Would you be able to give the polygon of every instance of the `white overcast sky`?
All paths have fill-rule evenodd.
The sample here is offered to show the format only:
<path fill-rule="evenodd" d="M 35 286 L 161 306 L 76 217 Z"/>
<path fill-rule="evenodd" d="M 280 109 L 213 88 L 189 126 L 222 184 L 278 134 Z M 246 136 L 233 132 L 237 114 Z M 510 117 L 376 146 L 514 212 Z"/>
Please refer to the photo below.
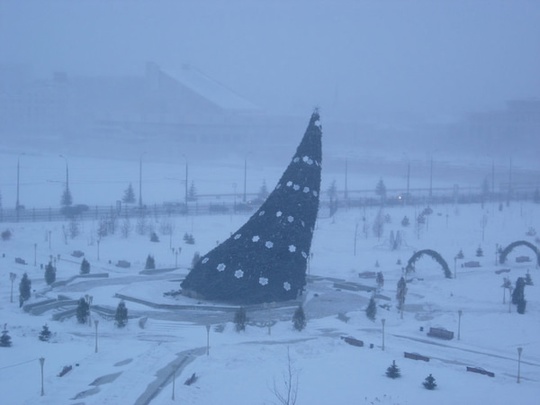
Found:
<path fill-rule="evenodd" d="M 280 112 L 307 113 L 316 105 L 336 116 L 353 120 L 363 114 L 387 112 L 407 112 L 440 116 L 460 114 L 465 111 L 501 108 L 507 99 L 540 97 L 540 0 L 455 0 L 395 1 L 373 0 L 191 0 L 162 1 L 76 0 L 64 1 L 0 0 L 0 64 L 30 64 L 35 73 L 44 76 L 60 70 L 73 74 L 143 74 L 145 61 L 153 61 L 171 72 L 186 63 L 196 67 L 265 109 Z"/>

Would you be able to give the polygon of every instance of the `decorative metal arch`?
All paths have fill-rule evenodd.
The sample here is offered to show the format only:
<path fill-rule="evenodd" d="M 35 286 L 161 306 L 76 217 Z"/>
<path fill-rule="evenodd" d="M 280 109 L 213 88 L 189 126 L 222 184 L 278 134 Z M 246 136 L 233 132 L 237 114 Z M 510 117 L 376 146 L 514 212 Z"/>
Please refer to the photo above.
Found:
<path fill-rule="evenodd" d="M 422 256 L 427 255 L 431 257 L 440 264 L 444 272 L 445 278 L 452 278 L 452 274 L 447 263 L 439 253 L 433 250 L 429 249 L 425 249 L 414 253 L 412 257 L 408 261 L 406 268 L 407 271 L 414 271 L 415 264 Z"/>
<path fill-rule="evenodd" d="M 537 247 L 531 243 L 527 241 L 516 241 L 510 244 L 504 249 L 500 252 L 499 260 L 501 264 L 505 263 L 506 261 L 507 255 L 515 248 L 519 246 L 525 246 L 531 249 L 535 253 L 537 260 L 537 265 L 540 266 L 540 253 Z"/>

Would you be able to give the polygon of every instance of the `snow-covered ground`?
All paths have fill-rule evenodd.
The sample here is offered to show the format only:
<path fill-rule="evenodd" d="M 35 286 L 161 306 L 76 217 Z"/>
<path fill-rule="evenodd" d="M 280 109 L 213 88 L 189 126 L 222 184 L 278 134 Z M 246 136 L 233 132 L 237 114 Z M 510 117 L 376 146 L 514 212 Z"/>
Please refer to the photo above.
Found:
<path fill-rule="evenodd" d="M 380 240 L 373 235 L 372 225 L 379 208 L 341 210 L 331 219 L 322 211 L 314 236 L 309 273 L 311 277 L 303 301 L 308 320 L 307 328 L 301 332 L 294 331 L 290 320 L 296 304 L 247 311 L 250 322 L 245 332 L 237 333 L 232 322 L 233 312 L 188 299 L 164 297 L 162 293 L 177 289 L 196 251 L 203 254 L 226 238 L 248 219 L 248 214 L 161 218 L 148 219 L 162 241 L 156 243 L 135 232 L 136 218 L 131 219 L 133 229 L 128 238 L 121 237 L 119 229 L 96 244 L 98 222 L 81 223 L 78 237 L 64 239 L 63 230 L 69 223 L 2 223 L 0 230 L 11 229 L 12 239 L 1 242 L 0 323 L 6 325 L 14 345 L 0 349 L 0 391 L 3 404 L 131 404 L 169 404 L 278 404 L 276 391 L 284 393 L 289 352 L 294 379 L 298 381 L 298 404 L 404 404 L 509 403 L 536 404 L 540 393 L 540 280 L 532 249 L 517 247 L 504 265 L 496 264 L 495 248 L 522 239 L 539 246 L 537 239 L 525 233 L 539 225 L 540 205 L 527 202 L 512 202 L 510 206 L 489 203 L 483 208 L 478 205 L 435 206 L 425 225 L 417 231 L 413 220 L 425 206 L 384 208 L 389 217 Z M 56 308 L 34 316 L 18 307 L 18 284 L 25 271 L 32 281 L 33 294 L 29 304 L 63 295 L 75 300 L 87 294 L 93 296 L 93 305 L 115 309 L 119 301 L 116 294 L 160 304 L 199 306 L 165 309 L 126 300 L 131 318 L 126 328 L 118 329 L 112 320 L 92 311 L 92 326 L 78 324 L 73 316 L 57 322 L 51 318 L 61 310 Z M 434 249 L 440 253 L 458 278 L 446 279 L 438 263 L 425 256 L 419 260 L 410 278 L 403 320 L 396 309 L 395 292 L 405 262 L 419 249 Z M 376 280 L 359 278 L 359 272 L 382 271 L 385 279 L 375 322 L 364 315 L 371 293 L 334 288 L 334 278 L 374 287 Z M 81 259 L 70 256 L 73 251 L 81 249 L 91 264 L 91 274 L 108 273 L 108 278 L 74 279 L 66 285 L 50 288 L 45 284 L 41 264 L 46 264 L 51 255 L 57 259 L 58 280 L 67 280 L 79 273 Z M 514 305 L 503 304 L 502 278 L 508 276 L 514 282 L 529 271 L 536 285 L 526 287 L 527 313 L 519 315 Z M 430 327 L 443 327 L 454 332 L 454 340 L 435 339 L 426 335 Z M 154 255 L 158 268 L 175 270 L 141 275 L 148 254 Z M 384 375 L 394 359 L 402 372 L 401 378 L 393 380 Z M 55 336 L 47 343 L 37 340 L 43 324 L 47 324 Z M 389 249 L 390 232 L 401 234 L 403 243 L 398 250 Z M 437 389 L 427 391 L 421 384 L 430 373 L 436 378 Z M 481 367 L 496 374 L 495 378 L 466 371 L 466 366 Z M 406 359 L 403 352 L 415 352 L 431 358 L 429 362 Z M 364 347 L 351 346 L 339 337 L 350 336 L 364 341 Z M 10 303 L 10 271 L 18 275 L 14 283 L 14 303 Z M 160 234 L 163 221 L 173 225 L 173 236 Z M 40 356 L 44 358 L 44 393 L 41 397 Z M 518 346 L 523 349 L 520 366 L 521 384 L 517 384 Z M 186 232 L 194 235 L 195 245 L 184 244 L 182 237 Z M 469 269 L 460 266 L 467 261 L 479 261 L 482 267 Z M 115 266 L 119 259 L 132 262 L 127 270 Z M 516 263 L 516 256 L 530 256 L 532 263 Z M 194 372 L 199 378 L 193 385 L 183 385 Z M 74 368 L 62 377 L 57 376 L 65 365 Z M 209 336 L 210 350 L 206 355 L 207 325 L 211 325 Z M 406 214 L 412 223 L 406 228 L 400 224 Z M 16 257 L 24 258 L 28 265 L 15 264 Z M 484 250 L 484 257 L 475 257 L 478 246 Z M 466 258 L 454 261 L 460 248 Z M 386 319 L 383 351 L 382 319 Z M 269 331 L 264 322 L 277 321 Z M 496 274 L 499 269 L 511 269 L 508 273 Z M 183 247 L 178 257 L 172 249 Z M 138 321 L 148 317 L 143 329 Z M 93 321 L 98 319 L 96 352 L 96 328 Z M 174 398 L 172 376 L 175 371 Z"/>

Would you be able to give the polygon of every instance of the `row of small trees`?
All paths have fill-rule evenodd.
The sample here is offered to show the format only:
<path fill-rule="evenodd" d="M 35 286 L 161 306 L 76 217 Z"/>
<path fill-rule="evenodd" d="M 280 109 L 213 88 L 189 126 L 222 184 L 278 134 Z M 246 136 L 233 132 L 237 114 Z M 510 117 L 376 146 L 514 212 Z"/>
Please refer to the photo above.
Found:
<path fill-rule="evenodd" d="M 394 360 L 391 366 L 388 367 L 386 371 L 386 375 L 388 378 L 395 379 L 401 377 L 401 372 L 399 368 L 396 364 Z M 426 389 L 430 390 L 434 390 L 437 386 L 435 379 L 431 374 L 424 379 L 423 385 Z"/>
<path fill-rule="evenodd" d="M 307 321 L 305 313 L 301 304 L 300 304 L 294 313 L 292 318 L 293 328 L 298 331 L 302 331 L 307 325 Z M 244 307 L 240 307 L 235 313 L 233 321 L 237 332 L 245 331 L 246 325 L 248 320 L 246 311 Z"/>

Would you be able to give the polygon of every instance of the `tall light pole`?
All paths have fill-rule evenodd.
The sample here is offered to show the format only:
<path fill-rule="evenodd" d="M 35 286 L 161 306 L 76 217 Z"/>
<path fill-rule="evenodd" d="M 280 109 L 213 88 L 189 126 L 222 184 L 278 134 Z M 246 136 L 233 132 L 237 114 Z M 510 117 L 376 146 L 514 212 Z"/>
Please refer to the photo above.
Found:
<path fill-rule="evenodd" d="M 460 328 L 461 322 L 462 310 L 458 310 L 458 340 L 460 340 Z"/>
<path fill-rule="evenodd" d="M 207 357 L 209 354 L 209 339 L 210 329 L 210 325 L 208 324 L 206 325 L 207 337 Z"/>
<path fill-rule="evenodd" d="M 44 365 L 45 359 L 46 358 L 43 357 L 39 358 L 41 371 L 41 396 L 44 396 Z"/>
<path fill-rule="evenodd" d="M 188 202 L 188 186 L 189 188 L 188 181 L 188 161 L 186 156 L 184 155 L 183 155 L 185 159 L 185 205 L 187 210 Z"/>
<path fill-rule="evenodd" d="M 244 175 L 243 194 L 243 200 L 244 204 L 246 202 L 247 184 L 247 157 L 245 157 L 244 162 Z"/>
<path fill-rule="evenodd" d="M 85 297 L 85 299 L 88 305 L 88 325 L 91 326 L 91 307 L 93 300 L 93 296 L 86 294 Z"/>
<path fill-rule="evenodd" d="M 140 155 L 139 164 L 139 207 L 143 208 L 142 207 L 143 204 L 142 199 L 142 158 L 144 154 L 144 152 Z"/>
<path fill-rule="evenodd" d="M 95 353 L 98 353 L 98 328 L 99 320 L 94 320 L 95 328 Z"/>
<path fill-rule="evenodd" d="M 34 243 L 34 266 L 37 266 L 37 243 Z"/>
<path fill-rule="evenodd" d="M 346 158 L 345 163 L 345 177 L 344 194 L 344 198 L 347 202 L 348 198 L 348 161 Z"/>
<path fill-rule="evenodd" d="M 16 197 L 16 207 L 15 207 L 17 211 L 18 212 L 21 206 L 20 201 L 20 156 L 25 154 L 23 153 L 19 154 L 19 155 L 17 159 L 17 178 Z M 18 214 L 17 217 L 18 219 Z"/>
<path fill-rule="evenodd" d="M 66 179 L 65 181 L 66 185 L 66 189 L 69 189 L 69 170 L 67 158 L 63 155 L 58 155 L 64 159 L 66 168 Z"/>
<path fill-rule="evenodd" d="M 523 349 L 522 347 L 518 347 L 517 349 L 518 353 L 518 370 L 517 379 L 517 383 L 520 383 L 520 371 L 521 357 Z"/>
<path fill-rule="evenodd" d="M 15 273 L 11 272 L 10 273 L 11 289 L 10 298 L 10 302 L 13 303 L 13 284 L 17 276 Z"/>
<path fill-rule="evenodd" d="M 382 328 L 382 349 L 384 352 L 385 348 L 385 318 L 383 318 L 382 320 L 381 318 Z"/>
<path fill-rule="evenodd" d="M 433 157 L 431 157 L 430 162 L 430 176 L 429 195 L 429 202 L 431 205 L 432 198 L 433 180 Z"/>

